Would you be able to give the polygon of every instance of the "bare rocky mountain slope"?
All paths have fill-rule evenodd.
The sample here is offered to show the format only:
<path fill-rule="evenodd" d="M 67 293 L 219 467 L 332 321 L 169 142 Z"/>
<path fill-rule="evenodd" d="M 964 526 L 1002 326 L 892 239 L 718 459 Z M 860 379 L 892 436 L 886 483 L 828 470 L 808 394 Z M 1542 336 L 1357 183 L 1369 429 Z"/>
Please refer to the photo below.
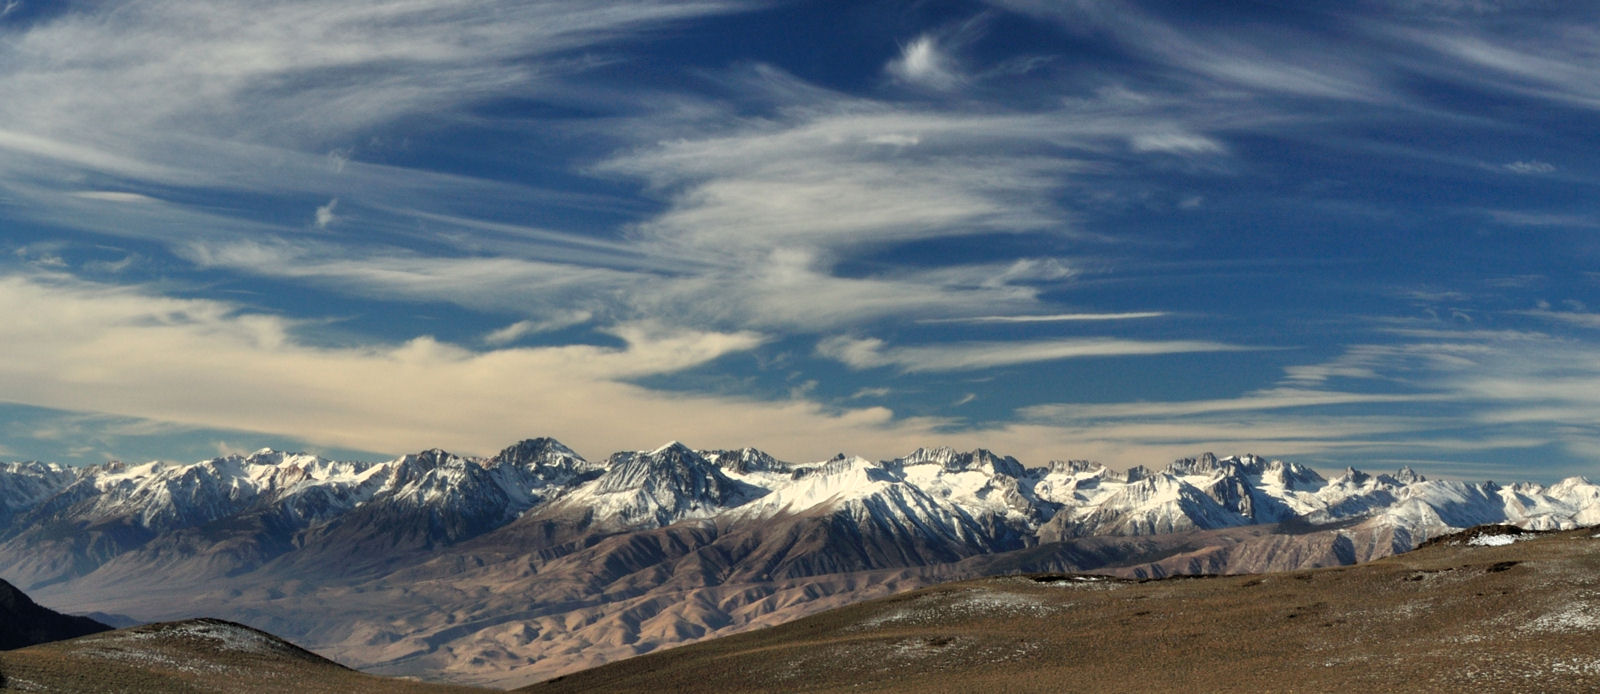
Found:
<path fill-rule="evenodd" d="M 1576 477 L 1553 485 L 1473 483 L 1346 471 L 1330 478 L 1301 465 L 1252 457 L 1183 459 L 1163 468 L 1114 471 L 1086 462 L 1054 462 L 1038 468 L 983 450 L 922 449 L 886 462 L 847 457 L 802 464 L 785 463 L 754 449 L 697 451 L 676 443 L 590 462 L 552 439 L 530 439 L 484 459 L 431 450 L 385 462 L 344 462 L 268 450 L 185 465 L 155 463 L 71 468 L 34 463 L 0 465 L 0 574 L 58 610 L 118 614 L 149 622 L 213 615 L 277 633 L 356 668 L 510 687 L 649 651 L 790 620 L 817 611 L 949 580 L 1028 571 L 1093 571 L 1132 576 L 1294 570 L 1371 560 L 1409 549 L 1431 537 L 1481 523 L 1511 523 L 1530 528 L 1568 528 L 1600 522 L 1600 487 Z"/>

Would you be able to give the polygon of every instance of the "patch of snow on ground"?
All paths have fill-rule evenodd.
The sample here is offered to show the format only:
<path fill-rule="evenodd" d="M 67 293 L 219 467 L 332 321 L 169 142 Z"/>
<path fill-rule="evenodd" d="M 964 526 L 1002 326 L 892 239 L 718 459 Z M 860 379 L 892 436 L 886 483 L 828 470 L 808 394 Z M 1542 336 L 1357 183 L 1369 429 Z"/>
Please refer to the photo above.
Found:
<path fill-rule="evenodd" d="M 1558 675 L 1577 676 L 1600 676 L 1600 661 L 1573 658 L 1569 660 L 1553 660 L 1549 665 L 1552 672 Z"/>
<path fill-rule="evenodd" d="M 170 625 L 153 626 L 120 634 L 113 638 L 103 638 L 102 642 L 115 648 L 123 647 L 122 642 L 166 641 L 184 638 L 206 641 L 212 647 L 225 652 L 275 655 L 294 652 L 281 642 L 261 633 L 233 625 L 201 622 Z"/>
<path fill-rule="evenodd" d="M 202 674 L 206 672 L 220 672 L 223 670 L 215 665 L 191 662 L 180 660 L 164 654 L 141 650 L 133 650 L 115 647 L 104 648 L 100 647 L 90 647 L 77 650 L 78 654 L 105 660 L 131 663 L 146 667 L 168 668 L 192 674 Z"/>
<path fill-rule="evenodd" d="M 1592 631 L 1600 628 L 1600 609 L 1592 605 L 1575 603 L 1553 612 L 1548 613 L 1536 619 L 1523 627 L 1525 630 L 1551 632 L 1569 632 Z"/>
<path fill-rule="evenodd" d="M 1033 596 L 982 589 L 973 589 L 954 596 L 929 596 L 915 600 L 911 605 L 864 620 L 856 628 L 865 629 L 891 624 L 941 622 L 956 619 L 989 616 L 1046 616 L 1069 605 L 1049 605 Z"/>
<path fill-rule="evenodd" d="M 947 637 L 943 638 L 916 638 L 899 641 L 892 644 L 891 656 L 899 658 L 918 658 L 938 654 L 951 648 L 960 648 L 965 645 L 962 640 Z"/>
<path fill-rule="evenodd" d="M 1521 539 L 1521 536 L 1511 535 L 1481 535 L 1472 538 L 1465 543 L 1469 546 L 1502 546 L 1509 545 Z"/>
<path fill-rule="evenodd" d="M 1075 575 L 1049 581 L 1035 581 L 1028 579 L 1031 584 L 1049 587 L 1085 590 L 1108 590 L 1120 588 L 1125 584 L 1121 581 L 1112 577 L 1092 575 Z"/>

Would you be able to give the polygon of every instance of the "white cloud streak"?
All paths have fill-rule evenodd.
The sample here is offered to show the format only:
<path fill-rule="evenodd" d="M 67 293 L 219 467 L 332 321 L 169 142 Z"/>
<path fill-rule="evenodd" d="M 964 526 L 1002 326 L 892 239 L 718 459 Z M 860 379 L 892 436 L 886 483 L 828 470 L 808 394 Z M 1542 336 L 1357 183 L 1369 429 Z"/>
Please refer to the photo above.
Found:
<path fill-rule="evenodd" d="M 1087 338 L 1040 341 L 950 343 L 937 345 L 892 347 L 879 339 L 836 336 L 820 341 L 816 353 L 858 369 L 892 366 L 906 373 L 961 371 L 1074 358 L 1139 356 L 1204 352 L 1248 351 L 1255 348 L 1205 341 L 1187 340 L 1165 341 L 1144 341 L 1108 338 Z"/>
<path fill-rule="evenodd" d="M 590 321 L 593 317 L 592 313 L 585 311 L 570 311 L 541 321 L 523 320 L 490 332 L 483 337 L 483 342 L 488 345 L 498 347 L 513 343 L 527 336 L 569 327 Z"/>
<path fill-rule="evenodd" d="M 1131 149 L 1138 153 L 1163 153 L 1185 155 L 1219 154 L 1226 152 L 1226 148 L 1219 142 L 1212 138 L 1198 135 L 1168 132 L 1168 133 L 1143 134 L 1133 137 L 1130 143 Z"/>
<path fill-rule="evenodd" d="M 1036 315 L 978 316 L 959 318 L 937 319 L 927 319 L 919 322 L 932 324 L 943 323 L 992 323 L 997 324 L 1022 323 L 1091 322 L 1147 319 L 1168 316 L 1166 312 L 1150 312 L 1097 313 L 1080 313 Z"/>
<path fill-rule="evenodd" d="M 138 204 L 160 202 L 155 198 L 137 193 L 121 191 L 83 191 L 70 194 L 73 196 L 82 199 L 121 203 L 131 203 Z"/>
<path fill-rule="evenodd" d="M 1128 49 L 1161 62 L 1176 71 L 1196 75 L 1217 84 L 1269 94 L 1371 103 L 1390 100 L 1395 96 L 1381 71 L 1371 63 L 1323 38 L 1280 27 L 1269 30 L 1237 29 L 1226 32 L 1195 26 L 1179 28 L 1131 3 L 1114 0 L 1091 2 L 1056 2 L 1052 0 L 990 0 L 993 5 L 1060 23 L 1064 29 L 1077 33 L 1106 32 Z"/>
<path fill-rule="evenodd" d="M 1557 170 L 1555 166 L 1546 162 L 1534 160 L 1512 162 L 1504 165 L 1505 169 L 1514 173 L 1527 175 L 1552 173 Z"/>

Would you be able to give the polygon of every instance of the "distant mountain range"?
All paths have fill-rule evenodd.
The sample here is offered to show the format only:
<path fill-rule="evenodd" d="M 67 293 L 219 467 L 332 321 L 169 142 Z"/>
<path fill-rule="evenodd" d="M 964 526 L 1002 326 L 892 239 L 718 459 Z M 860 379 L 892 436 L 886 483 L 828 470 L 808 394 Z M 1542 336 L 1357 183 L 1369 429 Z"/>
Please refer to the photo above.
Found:
<path fill-rule="evenodd" d="M 33 462 L 0 465 L 0 575 L 55 607 L 153 621 L 204 615 L 239 621 L 282 635 L 347 664 L 390 674 L 423 674 L 476 684 L 517 685 L 637 653 L 755 627 L 937 581 L 1009 572 L 1091 570 L 1135 576 L 1280 570 L 1353 563 L 1404 551 L 1440 533 L 1491 522 L 1548 530 L 1600 523 L 1600 487 L 1577 477 L 1548 486 L 1428 480 L 1407 470 L 1384 476 L 1348 470 L 1330 479 L 1302 465 L 1251 457 L 1181 459 L 1163 468 L 1116 471 L 1080 460 L 1035 467 L 983 450 L 922 449 L 886 462 L 847 457 L 802 464 L 785 463 L 755 449 L 696 451 L 678 443 L 590 462 L 551 438 L 525 440 L 487 459 L 431 450 L 385 462 L 345 462 L 268 450 L 185 465 L 113 463 L 81 469 Z"/>

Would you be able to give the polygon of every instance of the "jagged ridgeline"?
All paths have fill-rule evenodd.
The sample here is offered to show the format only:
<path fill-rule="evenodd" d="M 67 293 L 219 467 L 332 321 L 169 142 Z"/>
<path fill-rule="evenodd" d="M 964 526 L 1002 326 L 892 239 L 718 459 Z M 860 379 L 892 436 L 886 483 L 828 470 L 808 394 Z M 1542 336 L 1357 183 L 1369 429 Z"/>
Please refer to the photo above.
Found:
<path fill-rule="evenodd" d="M 1252 457 L 1182 459 L 1163 468 L 1116 471 L 1078 460 L 1033 467 L 985 450 L 922 449 L 886 462 L 841 456 L 823 462 L 786 463 L 754 449 L 697 451 L 678 443 L 590 462 L 551 438 L 526 440 L 485 459 L 432 450 L 383 462 L 348 462 L 268 450 L 185 465 L 116 463 L 79 469 L 29 462 L 0 466 L 0 575 L 54 607 L 152 621 L 202 615 L 235 620 L 282 635 L 347 664 L 390 674 L 423 674 L 480 684 L 515 685 L 652 649 L 787 620 L 825 608 L 943 580 L 1026 570 L 1094 570 L 1131 575 L 1292 569 L 1363 561 L 1405 550 L 1442 533 L 1488 522 L 1557 529 L 1600 522 L 1600 488 L 1578 477 L 1551 486 L 1428 480 L 1409 472 L 1375 476 L 1349 469 L 1331 479 L 1301 465 Z"/>

